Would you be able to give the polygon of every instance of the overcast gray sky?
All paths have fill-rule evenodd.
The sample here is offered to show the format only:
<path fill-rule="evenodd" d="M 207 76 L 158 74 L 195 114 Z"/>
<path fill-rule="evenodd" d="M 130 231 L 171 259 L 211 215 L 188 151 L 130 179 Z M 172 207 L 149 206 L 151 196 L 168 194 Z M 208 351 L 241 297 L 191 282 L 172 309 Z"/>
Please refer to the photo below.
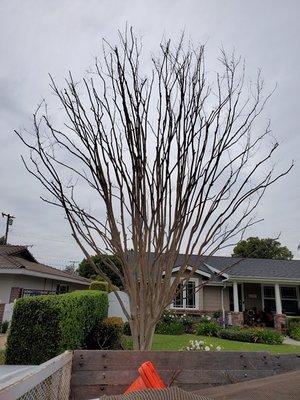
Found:
<path fill-rule="evenodd" d="M 228 49 L 236 48 L 236 52 L 246 57 L 249 72 L 255 74 L 258 67 L 262 69 L 264 77 L 269 87 L 277 83 L 278 87 L 266 111 L 266 116 L 271 118 L 273 131 L 281 145 L 278 160 L 284 167 L 292 158 L 296 165 L 290 174 L 271 188 L 258 209 L 258 216 L 265 220 L 250 231 L 249 235 L 273 237 L 281 233 L 280 241 L 291 249 L 296 259 L 300 257 L 300 252 L 296 250 L 300 239 L 300 209 L 299 205 L 300 191 L 299 181 L 300 173 L 299 97 L 300 91 L 300 0 L 150 0 L 108 0 L 62 0 L 58 1 L 36 0 L 0 0 L 0 7 L 0 163 L 0 211 L 10 212 L 16 217 L 8 242 L 34 245 L 32 251 L 43 262 L 61 267 L 72 261 L 82 260 L 82 254 L 72 240 L 61 211 L 46 205 L 39 199 L 41 188 L 25 170 L 19 158 L 24 149 L 12 130 L 29 126 L 32 113 L 41 99 L 51 97 L 48 72 L 61 81 L 70 69 L 77 78 L 81 77 L 92 63 L 94 57 L 100 53 L 101 37 L 115 40 L 117 28 L 123 29 L 127 21 L 142 38 L 147 47 L 154 50 L 164 34 L 176 39 L 183 30 L 197 43 L 207 43 L 210 61 L 218 58 L 218 50 L 221 45 Z M 0 236 L 5 228 L 5 220 L 0 218 Z"/>

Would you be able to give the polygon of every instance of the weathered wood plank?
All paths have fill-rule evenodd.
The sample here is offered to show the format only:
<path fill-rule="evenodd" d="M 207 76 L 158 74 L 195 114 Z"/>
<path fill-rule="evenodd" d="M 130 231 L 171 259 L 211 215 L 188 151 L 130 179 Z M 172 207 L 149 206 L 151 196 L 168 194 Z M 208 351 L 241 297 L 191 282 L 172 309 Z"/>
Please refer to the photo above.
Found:
<path fill-rule="evenodd" d="M 281 372 L 300 369 L 300 355 L 287 355 L 275 356 L 265 352 L 203 352 L 149 351 L 83 351 L 79 350 L 74 352 L 71 386 L 71 400 L 86 400 L 98 397 L 105 394 L 122 394 L 138 375 L 137 369 L 144 361 L 149 360 L 153 362 L 166 384 L 171 383 L 184 389 L 193 391 L 208 387 L 223 385 L 267 377 Z"/>
<path fill-rule="evenodd" d="M 168 385 L 171 381 L 173 376 L 175 375 L 174 384 L 188 383 L 189 384 L 203 383 L 208 384 L 225 384 L 250 379 L 255 379 L 261 376 L 269 376 L 274 374 L 274 370 L 252 370 L 248 371 L 242 370 L 183 370 L 182 371 L 158 370 L 158 371 L 164 382 Z M 72 379 L 72 386 L 107 385 L 129 385 L 138 377 L 138 373 L 135 371 L 127 371 L 121 370 L 119 371 L 78 371 L 73 374 Z"/>
<path fill-rule="evenodd" d="M 121 370 L 136 369 L 140 364 L 146 360 L 152 361 L 158 369 L 174 369 L 174 365 L 180 365 L 181 369 L 191 369 L 195 368 L 200 369 L 227 369 L 229 365 L 233 369 L 273 369 L 276 361 L 267 353 L 246 353 L 228 352 L 224 353 L 208 352 L 177 352 L 171 351 L 165 352 L 147 351 L 143 352 L 125 351 L 75 351 L 73 365 L 73 370 L 87 370 L 91 371 L 96 370 Z"/>

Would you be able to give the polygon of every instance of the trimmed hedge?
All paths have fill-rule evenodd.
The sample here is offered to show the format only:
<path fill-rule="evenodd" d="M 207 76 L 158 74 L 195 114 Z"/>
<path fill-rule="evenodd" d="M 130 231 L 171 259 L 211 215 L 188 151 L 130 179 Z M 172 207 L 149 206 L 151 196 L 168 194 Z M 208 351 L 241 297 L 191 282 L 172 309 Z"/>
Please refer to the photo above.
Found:
<path fill-rule="evenodd" d="M 6 364 L 39 364 L 44 362 L 66 350 L 79 349 L 85 346 L 86 339 L 89 332 L 107 316 L 108 302 L 108 298 L 107 293 L 98 291 L 84 290 L 60 295 L 49 295 L 24 298 L 17 301 L 14 307 L 14 311 L 7 343 L 6 358 Z"/>
<path fill-rule="evenodd" d="M 89 288 L 91 289 L 89 290 L 97 290 L 104 291 L 108 292 L 108 286 L 109 288 L 108 282 L 102 281 L 92 281 Z"/>
<path fill-rule="evenodd" d="M 238 341 L 245 342 L 255 343 L 274 344 L 282 344 L 284 338 L 282 334 L 277 331 L 273 329 L 263 328 L 240 328 L 234 327 L 236 328 L 228 328 L 219 330 L 218 337 L 225 339 Z"/>

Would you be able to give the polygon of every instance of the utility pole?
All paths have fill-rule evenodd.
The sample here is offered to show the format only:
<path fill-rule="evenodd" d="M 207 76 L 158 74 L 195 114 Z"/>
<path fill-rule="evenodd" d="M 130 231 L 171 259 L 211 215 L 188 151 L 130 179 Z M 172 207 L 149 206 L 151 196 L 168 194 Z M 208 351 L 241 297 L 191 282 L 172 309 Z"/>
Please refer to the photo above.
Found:
<path fill-rule="evenodd" d="M 7 218 L 6 223 L 6 230 L 4 238 L 4 244 L 7 244 L 9 230 L 9 226 L 12 226 L 13 222 L 13 220 L 15 217 L 13 215 L 7 214 L 3 212 L 2 213 L 2 217 L 5 218 L 5 217 Z"/>

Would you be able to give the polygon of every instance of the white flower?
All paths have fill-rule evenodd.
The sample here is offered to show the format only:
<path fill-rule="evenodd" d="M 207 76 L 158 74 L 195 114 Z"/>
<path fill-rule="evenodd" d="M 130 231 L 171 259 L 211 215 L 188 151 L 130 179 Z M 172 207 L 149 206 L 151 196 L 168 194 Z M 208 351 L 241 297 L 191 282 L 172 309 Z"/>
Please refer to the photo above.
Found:
<path fill-rule="evenodd" d="M 200 340 L 198 341 L 199 345 L 202 345 L 200 346 L 204 345 L 204 341 Z"/>
<path fill-rule="evenodd" d="M 205 346 L 204 350 L 206 351 L 210 351 L 210 347 L 209 346 Z"/>
<path fill-rule="evenodd" d="M 207 316 L 207 320 L 210 321 L 211 319 L 211 317 L 209 316 Z"/>
<path fill-rule="evenodd" d="M 216 351 L 221 351 L 221 346 L 217 346 L 216 349 Z"/>

